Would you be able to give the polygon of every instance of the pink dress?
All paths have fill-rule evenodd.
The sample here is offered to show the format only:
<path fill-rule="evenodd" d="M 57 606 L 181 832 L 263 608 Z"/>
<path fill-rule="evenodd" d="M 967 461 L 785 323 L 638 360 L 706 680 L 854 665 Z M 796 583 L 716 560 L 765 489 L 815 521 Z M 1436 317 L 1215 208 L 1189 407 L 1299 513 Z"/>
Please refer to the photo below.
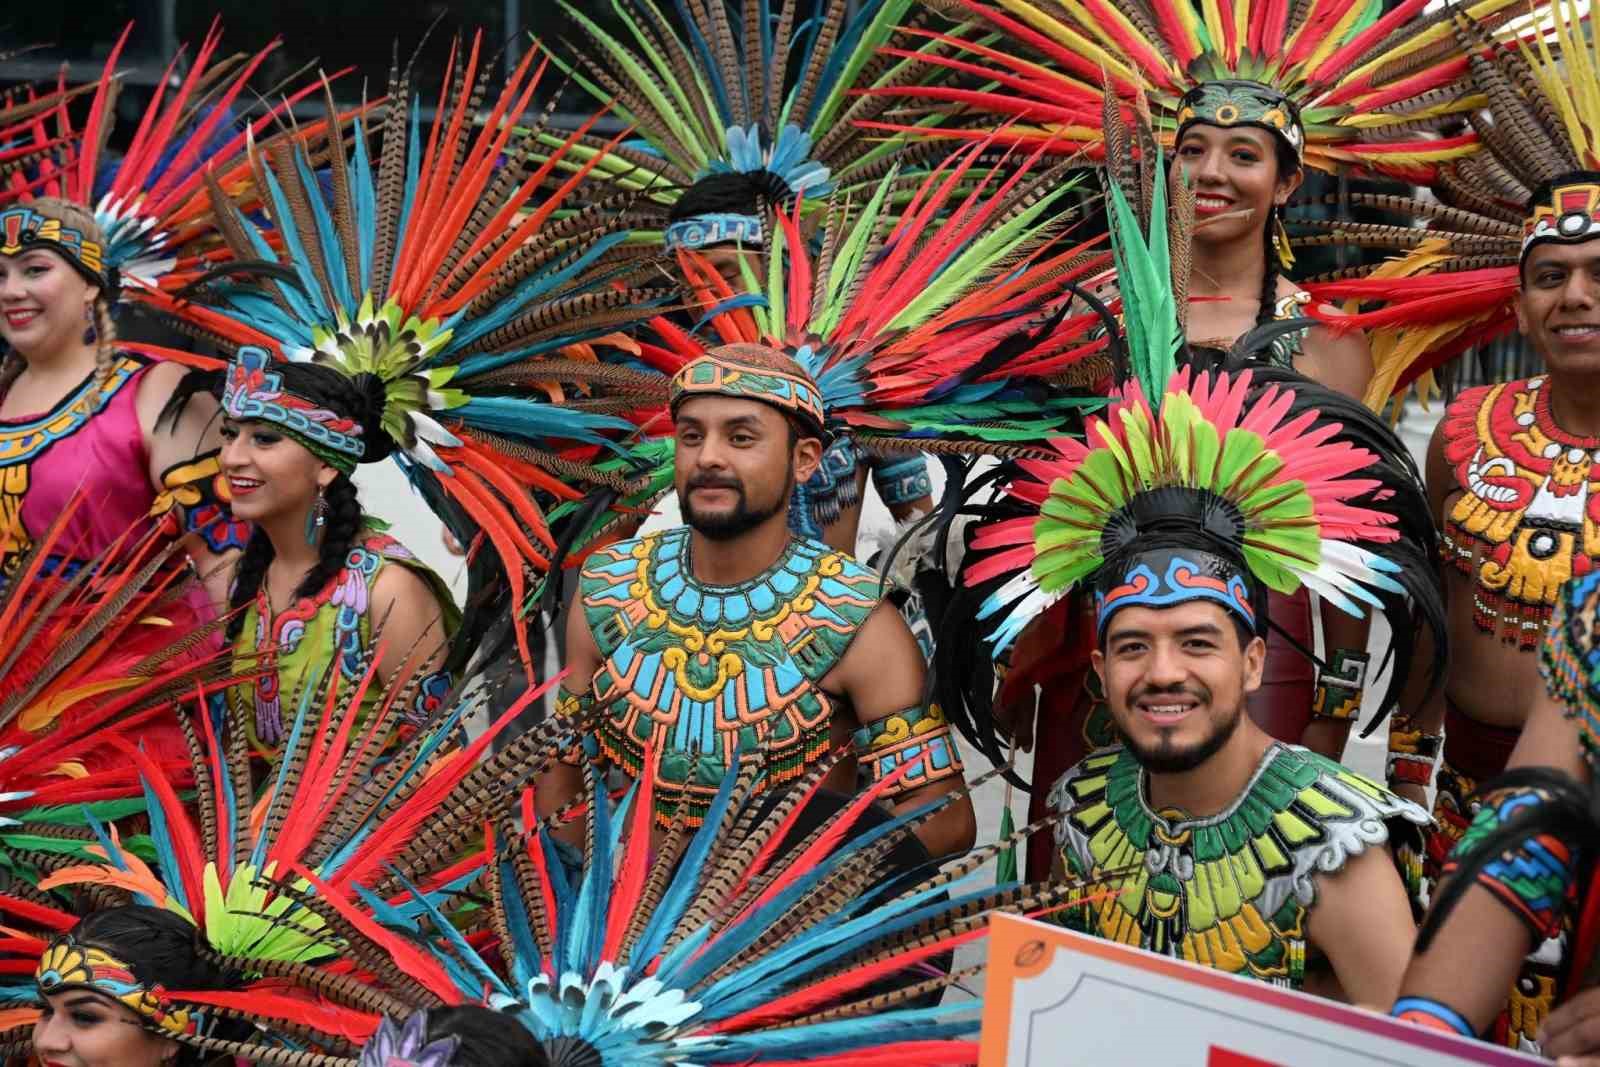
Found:
<path fill-rule="evenodd" d="M 136 406 L 139 385 L 150 366 L 142 360 L 123 357 L 103 384 L 93 374 L 46 413 L 0 420 L 0 536 L 10 528 L 11 540 L 0 556 L 0 582 L 13 577 L 24 556 L 69 507 L 73 509 L 46 567 L 51 574 L 93 559 L 129 531 L 143 532 L 154 520 L 148 517 L 157 498 L 149 473 L 150 460 Z M 233 521 L 224 509 L 196 497 L 198 502 L 184 517 L 184 530 L 199 530 L 214 550 L 242 546 L 249 529 Z M 198 582 L 185 598 L 196 624 L 213 618 L 216 612 Z"/>

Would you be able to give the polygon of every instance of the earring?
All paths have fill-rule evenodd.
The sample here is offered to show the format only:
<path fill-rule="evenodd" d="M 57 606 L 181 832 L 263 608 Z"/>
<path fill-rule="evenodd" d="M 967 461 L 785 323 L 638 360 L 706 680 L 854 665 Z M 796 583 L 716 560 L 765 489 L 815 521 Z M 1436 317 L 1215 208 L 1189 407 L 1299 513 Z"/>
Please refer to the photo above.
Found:
<path fill-rule="evenodd" d="M 83 340 L 85 344 L 95 344 L 98 339 L 98 333 L 95 324 L 93 307 L 86 305 L 84 309 L 84 315 L 87 326 L 83 334 Z"/>
<path fill-rule="evenodd" d="M 308 513 L 304 533 L 307 544 L 313 546 L 317 544 L 326 521 L 328 507 L 325 495 L 325 487 L 319 485 L 316 501 Z"/>

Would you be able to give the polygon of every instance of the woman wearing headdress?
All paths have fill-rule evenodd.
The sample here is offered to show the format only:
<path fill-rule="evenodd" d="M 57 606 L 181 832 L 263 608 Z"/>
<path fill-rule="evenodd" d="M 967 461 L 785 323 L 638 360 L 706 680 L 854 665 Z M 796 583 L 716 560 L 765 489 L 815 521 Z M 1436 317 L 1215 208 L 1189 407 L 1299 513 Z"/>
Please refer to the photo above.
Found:
<path fill-rule="evenodd" d="M 118 342 L 115 313 L 156 290 L 181 286 L 215 233 L 207 207 L 206 180 L 246 196 L 251 174 L 243 153 L 250 134 L 262 134 L 286 101 L 247 122 L 235 122 L 233 104 L 276 42 L 254 55 L 213 63 L 221 31 L 213 25 L 183 78 L 158 95 L 123 155 L 112 163 L 101 158 L 116 112 L 116 66 L 131 25 L 107 59 L 82 129 L 77 128 L 65 99 L 30 125 L 18 149 L 33 152 L 31 162 L 0 193 L 0 338 L 7 348 L 0 369 L 0 520 L 12 533 L 0 557 L 0 574 L 8 575 L 75 491 L 86 496 L 63 547 L 76 560 L 92 558 L 144 514 L 171 514 L 173 528 L 190 535 L 191 556 L 210 582 L 214 602 L 225 601 L 224 577 L 215 556 L 242 547 L 249 532 L 229 518 L 216 458 L 215 404 L 203 396 L 162 413 L 184 375 L 183 361 L 150 365 L 151 346 Z"/>
<path fill-rule="evenodd" d="M 63 1067 L 191 1067 L 221 1061 L 179 1041 L 200 1033 L 222 1034 L 204 1024 L 202 1013 L 174 1003 L 168 994 L 177 991 L 225 990 L 238 986 L 239 978 L 221 969 L 201 952 L 194 926 L 173 911 L 142 905 L 130 905 L 91 912 L 63 934 L 53 939 L 41 957 L 34 977 L 41 1006 L 32 1034 L 32 1046 L 41 1063 Z"/>
<path fill-rule="evenodd" d="M 412 719 L 425 718 L 450 685 L 443 669 L 447 645 L 459 617 L 447 585 L 362 509 L 352 477 L 358 463 L 385 460 L 396 446 L 383 427 L 384 382 L 370 372 L 351 375 L 331 364 L 274 362 L 263 350 L 245 347 L 229 369 L 223 399 L 221 467 L 233 497 L 235 515 L 255 527 L 233 573 L 229 607 L 236 612 L 227 626 L 241 668 L 263 659 L 268 673 L 242 687 L 254 709 L 249 736 L 259 752 L 270 756 L 282 744 L 295 702 L 337 673 L 345 685 L 354 685 L 362 669 L 362 656 L 382 633 L 379 679 L 386 686 L 407 663 L 422 667 L 425 676 L 413 698 Z M 372 688 L 364 708 L 377 700 L 382 687 Z"/>
<path fill-rule="evenodd" d="M 1189 177 L 1194 223 L 1192 244 L 1173 281 L 1186 293 L 1186 333 L 1196 347 L 1227 350 L 1248 330 L 1279 321 L 1281 332 L 1253 358 L 1292 369 L 1349 396 L 1362 398 L 1373 368 L 1362 336 L 1304 323 L 1315 302 L 1282 273 L 1290 261 L 1280 213 L 1303 179 L 1304 167 L 1365 169 L 1414 178 L 1432 162 L 1469 152 L 1468 138 L 1398 141 L 1414 117 L 1466 111 L 1468 103 L 1434 92 L 1438 72 L 1463 54 L 1437 17 L 1421 18 L 1425 0 L 1406 0 L 1391 11 L 1335 0 L 1293 5 L 1182 0 L 1149 0 L 1121 6 L 1090 0 L 1083 7 L 1017 14 L 1011 5 L 959 0 L 973 25 L 1001 36 L 981 43 L 969 31 L 940 37 L 944 51 L 922 59 L 946 74 L 944 84 L 886 86 L 883 95 L 945 102 L 980 117 L 967 132 L 944 126 L 917 131 L 923 136 L 990 138 L 1066 152 L 1104 147 L 1108 174 L 1127 189 L 1136 169 L 1170 135 L 1173 160 Z M 1293 597 L 1274 595 L 1268 607 L 1273 627 L 1263 685 L 1250 701 L 1250 713 L 1272 735 L 1337 757 L 1362 704 L 1368 666 L 1366 625 L 1323 604 L 1323 657 L 1311 662 L 1314 628 L 1309 597 L 1303 591 Z M 1077 599 L 1060 603 L 1020 641 L 998 707 L 1013 720 L 1034 718 L 1034 684 L 1042 686 L 1037 777 L 1047 782 L 1091 748 L 1112 742 L 1102 704 L 1089 688 L 1088 644 L 1058 639 L 1058 633 L 1086 633 Z M 1516 6 L 1504 0 L 1483 0 L 1474 10 L 1489 19 L 1507 18 Z M 1147 102 L 1160 137 L 1138 128 Z M 1039 864 L 1049 855 L 1042 834 L 1030 853 Z M 1149 202 L 1148 181 L 1129 200 Z M 1033 814 L 1044 815 L 1043 794 L 1034 796 Z"/>

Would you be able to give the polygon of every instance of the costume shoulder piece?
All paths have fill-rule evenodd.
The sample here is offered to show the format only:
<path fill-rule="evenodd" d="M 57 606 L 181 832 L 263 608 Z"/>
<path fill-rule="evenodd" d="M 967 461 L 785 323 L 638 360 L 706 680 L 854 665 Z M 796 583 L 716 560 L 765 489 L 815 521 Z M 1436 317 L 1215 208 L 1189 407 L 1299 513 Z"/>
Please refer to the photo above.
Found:
<path fill-rule="evenodd" d="M 1448 408 L 1443 425 L 1444 454 L 1461 492 L 1446 517 L 1444 548 L 1447 559 L 1476 583 L 1474 618 L 1479 628 L 1530 649 L 1539 643 L 1562 584 L 1589 572 L 1600 545 L 1600 495 L 1595 492 L 1600 475 L 1600 438 L 1580 437 L 1561 430 L 1552 417 L 1546 379 L 1539 377 L 1467 390 Z"/>
<path fill-rule="evenodd" d="M 1120 747 L 1089 757 L 1063 776 L 1048 797 L 1053 809 L 1066 815 L 1056 832 L 1068 873 L 1103 878 L 1115 892 L 1082 921 L 1089 930 L 1109 939 L 1250 977 L 1297 987 L 1303 978 L 1307 914 L 1316 902 L 1316 876 L 1337 870 L 1368 847 L 1386 844 L 1403 825 L 1425 826 L 1429 820 L 1424 810 L 1336 763 L 1304 749 L 1275 743 L 1265 754 L 1251 782 L 1231 807 L 1218 816 L 1193 820 L 1177 810 L 1154 812 L 1144 798 L 1144 774 L 1136 759 Z"/>

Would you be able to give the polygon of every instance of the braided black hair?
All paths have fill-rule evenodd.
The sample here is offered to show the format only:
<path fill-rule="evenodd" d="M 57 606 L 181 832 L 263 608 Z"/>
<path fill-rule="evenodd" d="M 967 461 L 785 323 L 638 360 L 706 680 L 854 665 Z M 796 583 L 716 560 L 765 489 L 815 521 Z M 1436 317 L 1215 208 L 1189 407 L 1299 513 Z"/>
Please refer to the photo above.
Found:
<path fill-rule="evenodd" d="M 460 1043 L 450 1063 L 474 1067 L 550 1067 L 551 1062 L 544 1049 L 526 1028 L 506 1015 L 481 1006 L 462 1006 L 434 1009 L 428 1012 L 426 1039 L 431 1042 L 454 1036 Z"/>
<path fill-rule="evenodd" d="M 1274 203 L 1268 210 L 1263 231 L 1264 267 L 1259 307 L 1255 325 L 1260 326 L 1276 320 L 1277 285 L 1280 274 L 1278 252 L 1274 242 L 1281 210 Z M 1280 136 L 1275 135 L 1271 138 L 1275 148 L 1279 181 L 1301 169 L 1300 161 L 1294 151 Z"/>
<path fill-rule="evenodd" d="M 137 904 L 93 911 L 81 919 L 70 933 L 80 944 L 101 949 L 129 966 L 137 980 L 148 985 L 158 984 L 170 990 L 233 990 L 243 986 L 243 977 L 214 963 L 201 949 L 198 931 L 191 923 L 168 909 Z M 210 1062 L 209 1056 L 195 1049 L 181 1046 L 176 1063 L 179 1067 L 191 1067 Z M 216 1036 L 245 1036 L 244 1024 L 224 1024 Z"/>
<path fill-rule="evenodd" d="M 360 422 L 365 450 L 361 459 L 368 463 L 387 457 L 397 445 L 381 425 L 386 393 L 382 380 L 371 374 L 348 375 L 317 363 L 278 363 L 273 369 L 282 376 L 285 391 Z M 358 502 L 356 487 L 349 476 L 340 471 L 324 491 L 326 513 L 317 563 L 296 586 L 295 598 L 313 596 L 338 574 L 362 529 L 364 514 Z M 255 598 L 275 553 L 267 535 L 258 527 L 254 532 L 236 568 L 230 596 L 230 609 L 243 608 Z M 236 639 L 242 630 L 245 612 L 237 611 L 228 625 L 228 639 Z M 212 385 L 220 392 L 220 377 Z"/>
<path fill-rule="evenodd" d="M 352 478 L 340 472 L 325 490 L 326 515 L 317 563 L 305 576 L 293 593 L 297 599 L 314 595 L 339 573 L 362 529 L 364 516 Z M 243 628 L 244 612 L 236 610 L 251 604 L 275 555 L 270 539 L 258 526 L 253 532 L 236 568 L 230 596 L 230 608 L 236 611 L 229 623 L 227 633 L 229 640 L 236 640 Z"/>

